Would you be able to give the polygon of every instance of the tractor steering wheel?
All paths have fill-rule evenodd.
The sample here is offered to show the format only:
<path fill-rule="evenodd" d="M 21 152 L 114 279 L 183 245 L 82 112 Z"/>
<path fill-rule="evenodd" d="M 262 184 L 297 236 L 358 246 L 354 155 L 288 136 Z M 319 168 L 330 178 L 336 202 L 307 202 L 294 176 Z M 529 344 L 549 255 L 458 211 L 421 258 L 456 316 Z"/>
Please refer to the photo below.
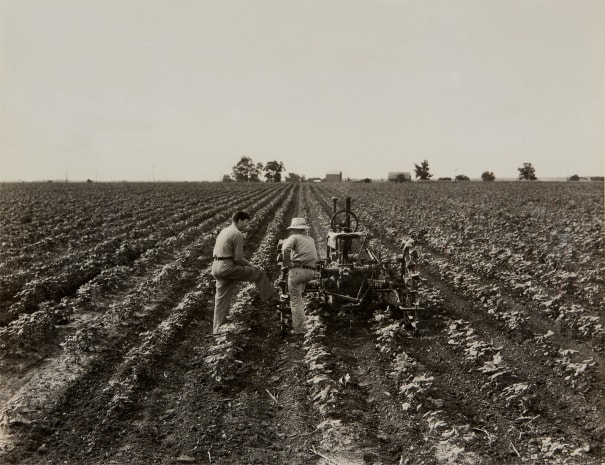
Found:
<path fill-rule="evenodd" d="M 358 222 L 357 218 L 355 214 L 347 210 L 341 210 L 334 213 L 330 221 L 330 225 L 333 232 L 339 232 L 343 231 L 347 228 L 347 224 L 349 224 L 349 232 L 353 232 L 357 231 L 358 227 Z"/>

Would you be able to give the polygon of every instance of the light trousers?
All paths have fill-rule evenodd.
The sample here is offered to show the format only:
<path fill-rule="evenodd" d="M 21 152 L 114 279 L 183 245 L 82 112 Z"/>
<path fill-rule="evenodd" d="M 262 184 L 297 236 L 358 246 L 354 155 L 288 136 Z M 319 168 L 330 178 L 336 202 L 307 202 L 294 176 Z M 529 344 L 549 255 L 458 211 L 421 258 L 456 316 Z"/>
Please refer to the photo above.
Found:
<path fill-rule="evenodd" d="M 302 295 L 306 283 L 312 280 L 315 274 L 314 270 L 299 268 L 291 268 L 288 273 L 288 285 L 290 297 L 290 301 L 292 316 L 292 325 L 294 334 L 304 334 L 306 330 L 305 321 L 306 323 L 306 316 L 304 312 L 304 303 Z"/>
<path fill-rule="evenodd" d="M 213 334 L 217 334 L 220 326 L 224 324 L 229 313 L 231 300 L 237 283 L 243 281 L 254 282 L 259 292 L 261 299 L 266 302 L 272 301 L 273 293 L 273 286 L 265 272 L 260 267 L 236 264 L 231 260 L 226 260 L 222 261 L 214 261 L 212 267 L 212 274 L 216 281 L 216 285 L 213 328 Z"/>

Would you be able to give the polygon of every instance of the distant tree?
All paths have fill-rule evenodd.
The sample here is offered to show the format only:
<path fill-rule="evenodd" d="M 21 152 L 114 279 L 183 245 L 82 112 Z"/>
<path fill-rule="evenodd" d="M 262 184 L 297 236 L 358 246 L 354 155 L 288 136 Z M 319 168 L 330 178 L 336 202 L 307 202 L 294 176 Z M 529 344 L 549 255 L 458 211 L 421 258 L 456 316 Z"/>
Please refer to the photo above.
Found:
<path fill-rule="evenodd" d="M 369 178 L 365 178 L 361 180 L 363 181 L 361 182 L 366 183 L 370 183 L 373 181 Z"/>
<path fill-rule="evenodd" d="M 415 165 L 415 176 L 416 178 L 420 178 L 420 181 L 428 181 L 433 176 L 429 171 L 429 164 L 427 160 L 424 160 L 421 164 L 420 166 L 416 164 Z"/>
<path fill-rule="evenodd" d="M 470 181 L 470 178 L 467 176 L 463 174 L 458 174 L 460 175 L 456 175 L 455 180 L 458 181 Z"/>
<path fill-rule="evenodd" d="M 233 180 L 228 174 L 224 174 L 222 180 L 222 182 L 232 182 Z"/>
<path fill-rule="evenodd" d="M 482 173 L 481 177 L 483 181 L 493 181 L 496 179 L 494 173 L 489 171 L 486 171 Z"/>
<path fill-rule="evenodd" d="M 312 182 L 317 182 L 322 181 L 322 179 L 318 177 L 312 177 L 307 180 L 307 181 Z M 305 180 L 305 179 L 304 175 L 302 178 L 304 178 L 301 180 Z"/>
<path fill-rule="evenodd" d="M 285 169 L 283 162 L 273 161 L 269 161 L 264 165 L 265 178 L 267 182 L 281 182 L 281 174 Z"/>
<path fill-rule="evenodd" d="M 531 163 L 523 163 L 523 167 L 519 168 L 518 167 L 519 175 L 519 180 L 528 180 L 532 181 L 537 180 L 537 178 L 535 174 L 535 169 Z"/>
<path fill-rule="evenodd" d="M 288 173 L 288 174 L 285 179 L 286 182 L 301 182 L 305 181 L 305 177 L 303 174 L 302 176 L 295 173 Z"/>
<path fill-rule="evenodd" d="M 568 178 L 570 179 L 567 180 L 572 181 L 579 181 L 580 179 L 580 177 L 576 174 L 575 174 Z"/>
<path fill-rule="evenodd" d="M 601 176 L 592 176 L 588 179 L 590 179 L 590 181 L 605 181 L 605 177 Z"/>
<path fill-rule="evenodd" d="M 450 181 L 452 180 L 451 177 L 442 177 L 438 178 L 438 181 Z"/>
<path fill-rule="evenodd" d="M 88 180 L 85 182 L 89 183 L 93 183 L 94 182 L 90 179 L 86 179 Z"/>
<path fill-rule="evenodd" d="M 261 162 L 255 165 L 250 157 L 243 156 L 240 160 L 233 168 L 233 177 L 235 181 L 244 182 L 259 182 L 259 175 L 262 170 L 262 166 Z"/>

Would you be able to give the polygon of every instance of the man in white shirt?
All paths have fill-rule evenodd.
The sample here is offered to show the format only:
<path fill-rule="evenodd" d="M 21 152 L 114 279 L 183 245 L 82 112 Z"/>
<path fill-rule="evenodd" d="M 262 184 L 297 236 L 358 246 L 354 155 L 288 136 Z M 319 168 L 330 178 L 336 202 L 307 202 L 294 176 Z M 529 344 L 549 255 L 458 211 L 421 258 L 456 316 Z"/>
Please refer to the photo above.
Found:
<path fill-rule="evenodd" d="M 302 298 L 302 294 L 306 283 L 313 279 L 315 272 L 318 256 L 315 241 L 309 235 L 309 228 L 304 218 L 293 218 L 291 224 L 287 229 L 291 231 L 291 235 L 283 242 L 282 249 L 283 259 L 282 270 L 288 269 L 288 285 L 292 317 L 293 334 L 298 335 L 304 334 L 306 329 L 305 326 L 306 316 L 304 312 L 304 303 Z"/>
<path fill-rule="evenodd" d="M 213 334 L 217 334 L 220 326 L 224 323 L 229 312 L 230 304 L 236 283 L 240 281 L 247 281 L 254 282 L 262 299 L 266 302 L 271 302 L 273 295 L 273 287 L 264 270 L 246 259 L 243 254 L 243 233 L 248 227 L 250 216 L 247 212 L 239 211 L 232 216 L 232 224 L 221 231 L 217 237 L 213 252 L 212 274 L 216 281 L 215 306 L 214 311 Z"/>

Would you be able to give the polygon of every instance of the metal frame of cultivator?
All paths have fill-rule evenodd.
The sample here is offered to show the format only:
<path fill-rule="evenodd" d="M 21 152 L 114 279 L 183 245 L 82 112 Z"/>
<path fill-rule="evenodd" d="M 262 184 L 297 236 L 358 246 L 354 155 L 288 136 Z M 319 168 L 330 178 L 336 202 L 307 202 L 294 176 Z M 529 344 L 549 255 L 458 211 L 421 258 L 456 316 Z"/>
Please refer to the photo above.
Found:
<path fill-rule="evenodd" d="M 326 241 L 326 258 L 318 261 L 314 278 L 305 287 L 305 294 L 318 301 L 330 310 L 349 314 L 349 323 L 354 315 L 366 313 L 380 307 L 389 308 L 395 317 L 405 318 L 412 327 L 416 329 L 420 308 L 418 292 L 418 284 L 421 274 L 415 269 L 420 258 L 412 240 L 401 240 L 401 252 L 385 258 L 370 248 L 370 233 L 358 231 L 359 223 L 357 217 L 351 210 L 351 199 L 347 196 L 344 210 L 337 210 L 338 198 L 333 197 L 333 212 Z M 286 270 L 276 283 L 280 290 L 280 302 L 279 309 L 282 315 L 282 334 L 286 333 L 289 326 L 289 316 L 290 310 Z M 284 240 L 279 240 L 277 263 L 282 264 L 281 248 Z"/>

